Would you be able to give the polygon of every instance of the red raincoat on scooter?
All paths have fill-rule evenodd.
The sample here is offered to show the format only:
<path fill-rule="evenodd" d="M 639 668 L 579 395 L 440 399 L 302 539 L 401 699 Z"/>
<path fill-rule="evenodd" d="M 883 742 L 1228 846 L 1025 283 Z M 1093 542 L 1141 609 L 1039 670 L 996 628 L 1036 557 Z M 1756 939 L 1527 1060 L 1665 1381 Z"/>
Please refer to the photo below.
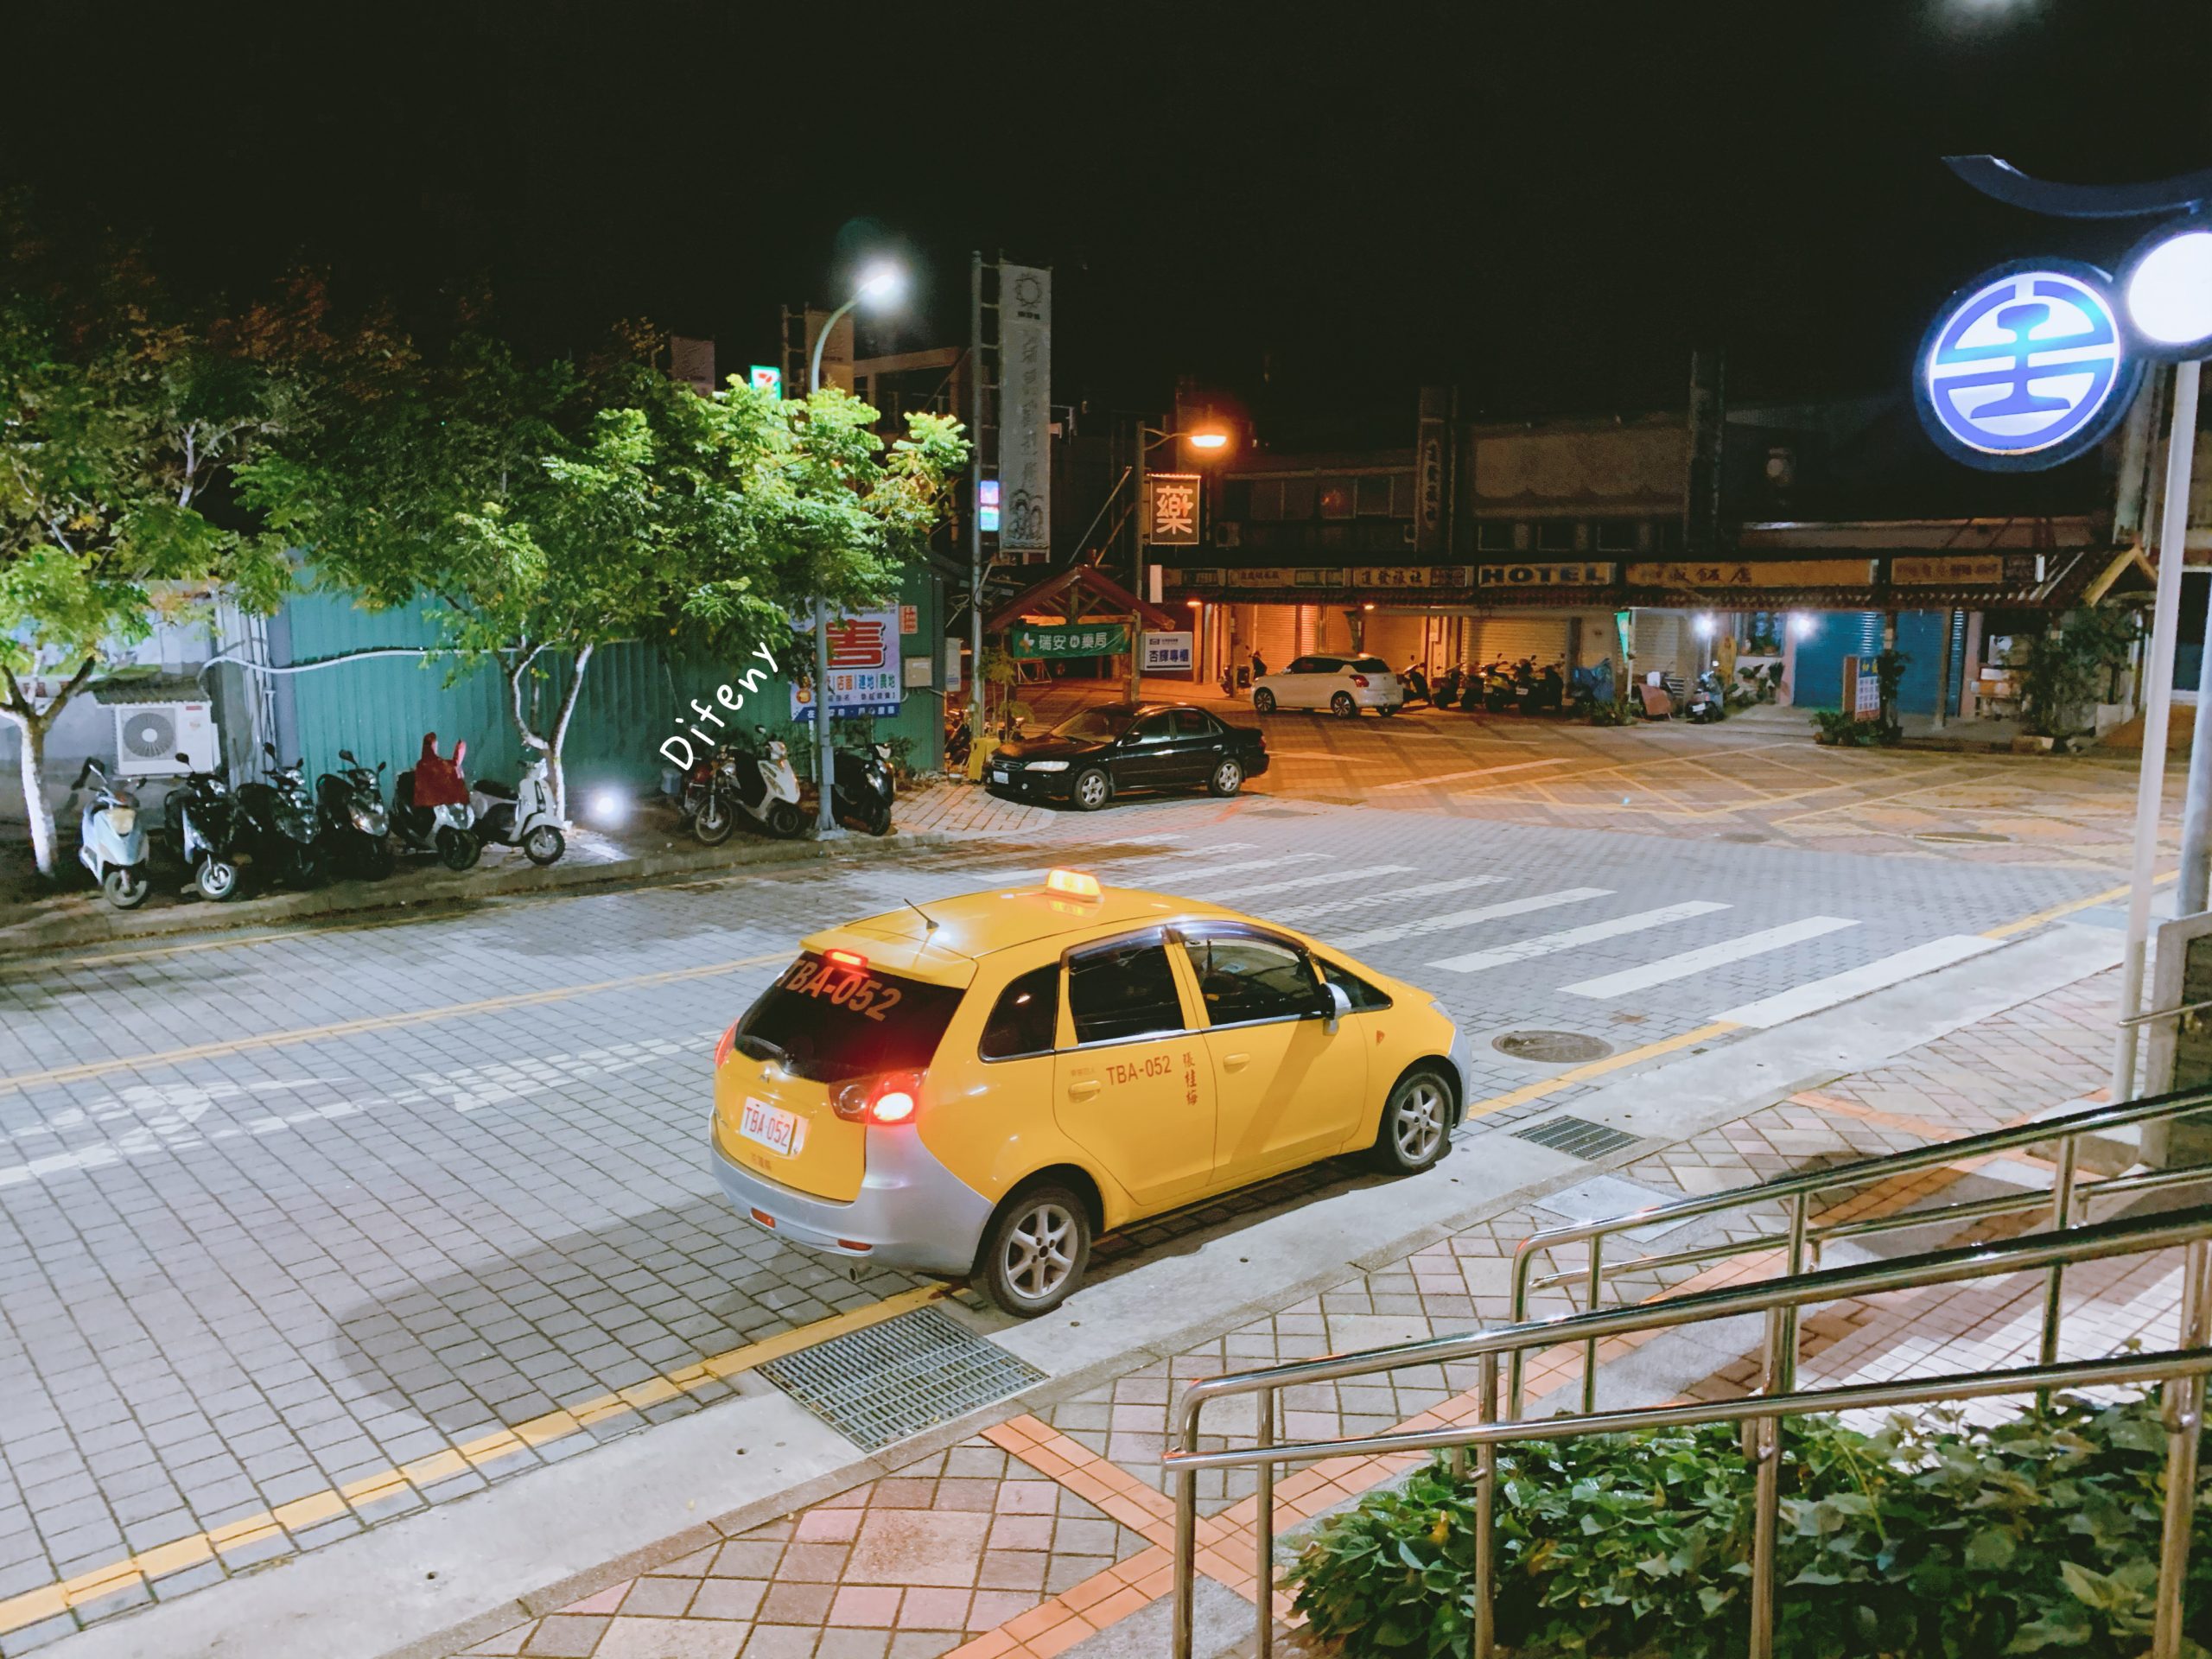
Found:
<path fill-rule="evenodd" d="M 441 805 L 468 806 L 470 795 L 461 769 L 466 750 L 466 740 L 458 740 L 450 760 L 437 753 L 435 733 L 426 734 L 412 778 L 412 805 L 425 809 Z"/>

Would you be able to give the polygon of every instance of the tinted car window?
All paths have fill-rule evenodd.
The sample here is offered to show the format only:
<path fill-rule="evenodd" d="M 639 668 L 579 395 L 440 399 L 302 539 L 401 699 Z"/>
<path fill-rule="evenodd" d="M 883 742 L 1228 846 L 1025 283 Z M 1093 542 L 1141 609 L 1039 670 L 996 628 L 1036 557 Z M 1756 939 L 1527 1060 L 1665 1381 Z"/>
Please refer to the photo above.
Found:
<path fill-rule="evenodd" d="M 1128 726 L 1130 716 L 1127 707 L 1105 706 L 1084 710 L 1064 721 L 1051 729 L 1052 735 L 1073 739 L 1105 741 L 1117 737 Z"/>
<path fill-rule="evenodd" d="M 1315 958 L 1325 982 L 1343 989 L 1353 1011 L 1365 1011 L 1388 1008 L 1393 1005 L 1388 995 L 1357 975 L 1324 959 Z"/>
<path fill-rule="evenodd" d="M 1357 671 L 1372 674 L 1387 674 L 1390 672 L 1388 664 L 1381 658 L 1374 657 L 1363 657 L 1355 660 L 1351 666 Z"/>
<path fill-rule="evenodd" d="M 775 1058 L 796 1077 L 819 1082 L 835 1082 L 887 1071 L 926 1069 L 963 994 L 959 989 L 827 961 L 817 953 L 804 953 L 754 1003 L 738 1024 L 737 1046 L 755 1058 Z"/>
<path fill-rule="evenodd" d="M 1294 674 L 1298 674 L 1318 671 L 1316 665 L 1318 659 L 1312 658 L 1300 658 L 1294 660 L 1286 671 Z"/>
<path fill-rule="evenodd" d="M 1137 743 L 1147 745 L 1165 742 L 1173 735 L 1173 718 L 1171 713 L 1163 711 L 1147 715 L 1136 722 L 1131 730 Z"/>
<path fill-rule="evenodd" d="M 1202 711 L 1192 709 L 1182 709 L 1175 712 L 1175 726 L 1178 735 L 1184 737 L 1207 737 L 1216 734 L 1220 728 L 1213 718 Z"/>
<path fill-rule="evenodd" d="M 1289 945 L 1270 939 L 1233 935 L 1186 939 L 1185 944 L 1196 971 L 1211 1024 L 1220 1025 L 1248 1020 L 1297 1017 L 1315 1012 L 1319 988 L 1302 954 Z"/>
<path fill-rule="evenodd" d="M 1000 1059 L 1050 1052 L 1055 1045 L 1058 998 L 1059 966 L 1057 963 L 1016 977 L 1001 994 L 986 1024 L 979 1045 L 979 1053 L 986 1059 Z"/>
<path fill-rule="evenodd" d="M 1184 1019 L 1165 944 L 1132 941 L 1077 953 L 1070 959 L 1067 997 L 1077 1043 L 1109 1041 L 1184 1030 Z"/>

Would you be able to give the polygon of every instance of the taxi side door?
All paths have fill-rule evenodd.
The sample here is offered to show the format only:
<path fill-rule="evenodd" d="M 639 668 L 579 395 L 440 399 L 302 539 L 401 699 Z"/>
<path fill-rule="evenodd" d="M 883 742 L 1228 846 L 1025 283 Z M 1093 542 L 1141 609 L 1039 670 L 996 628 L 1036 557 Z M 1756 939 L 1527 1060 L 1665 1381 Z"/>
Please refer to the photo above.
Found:
<path fill-rule="evenodd" d="M 1367 1039 L 1361 1018 L 1344 1011 L 1311 957 L 1296 943 L 1243 923 L 1188 924 L 1177 930 L 1208 1022 L 1203 1036 L 1217 1092 L 1214 1188 L 1234 1186 L 1333 1154 L 1357 1128 L 1368 1102 Z"/>
<path fill-rule="evenodd" d="M 1156 927 L 1069 950 L 1064 956 L 1059 1041 L 1054 1058 L 1053 1109 L 1062 1131 L 1091 1154 L 1143 1211 L 1172 1207 L 1207 1187 L 1215 1161 L 1215 1084 L 1200 1036 L 1192 1027 L 1197 1008 L 1186 968 L 1164 928 Z"/>

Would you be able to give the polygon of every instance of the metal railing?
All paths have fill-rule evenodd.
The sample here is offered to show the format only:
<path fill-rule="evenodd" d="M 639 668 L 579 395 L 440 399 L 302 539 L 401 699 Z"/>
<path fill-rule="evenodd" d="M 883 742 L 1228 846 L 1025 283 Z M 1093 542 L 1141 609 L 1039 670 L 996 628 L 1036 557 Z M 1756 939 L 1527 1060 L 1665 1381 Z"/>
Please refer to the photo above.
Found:
<path fill-rule="evenodd" d="M 1799 1415 L 2109 1384 L 2162 1382 L 2168 1452 L 2152 1659 L 2178 1659 L 2205 1382 L 2212 1356 L 2212 1205 L 1809 1273 L 1777 1280 L 1345 1355 L 1328 1356 L 1201 1380 L 1185 1393 L 1165 1463 L 1175 1479 L 1173 1659 L 1192 1659 L 1198 1471 L 1252 1466 L 1259 1474 L 1255 1560 L 1260 1659 L 1272 1653 L 1274 1528 L 1273 1480 L 1276 1465 L 1446 1449 L 1463 1471 L 1468 1447 L 1476 1452 L 1474 1656 L 1494 1656 L 1496 1448 L 1500 1445 L 1726 1421 L 1741 1422 L 1755 1472 L 1750 1614 L 1751 1659 L 1773 1659 L 1777 1527 L 1783 1421 Z M 1796 1312 L 1811 1303 L 1937 1286 L 2178 1248 L 2187 1252 L 2178 1346 L 2164 1351 L 1899 1381 L 1797 1389 Z M 1498 1417 L 1499 1361 L 1539 1350 L 1758 1313 L 1766 1314 L 1762 1393 L 1743 1400 L 1578 1414 L 1532 1421 Z M 1278 1441 L 1277 1402 L 1286 1388 L 1471 1360 L 1479 1364 L 1475 1424 L 1326 1441 Z M 1200 1452 L 1201 1410 L 1209 1401 L 1244 1393 L 1257 1395 L 1257 1440 L 1250 1448 Z"/>
<path fill-rule="evenodd" d="M 1526 1320 L 1530 1291 L 1580 1282 L 1585 1312 L 1596 1309 L 1606 1281 L 1624 1274 L 1706 1264 L 1742 1255 L 1783 1251 L 1785 1274 L 1819 1267 L 1822 1245 L 1841 1240 L 2047 1210 L 2054 1230 L 2088 1219 L 2088 1205 L 2212 1181 L 2212 1165 L 2144 1172 L 2084 1182 L 2076 1178 L 2079 1137 L 2104 1129 L 2166 1121 L 2212 1109 L 2212 1089 L 2198 1088 L 2077 1112 L 1666 1204 L 1598 1221 L 1553 1228 L 1529 1236 L 1516 1249 L 1513 1262 L 1510 1319 Z M 2052 1141 L 2057 1144 L 2051 1188 L 1822 1224 L 1811 1213 L 1814 1196 L 1853 1189 L 1968 1160 Z M 1694 1218 L 1774 1203 L 1787 1205 L 1786 1230 L 1692 1249 L 1608 1261 L 1605 1243 L 1615 1235 L 1655 1226 L 1671 1230 Z M 2056 1357 L 2063 1266 L 2052 1267 L 2045 1290 L 2040 1357 L 2046 1364 Z M 1533 1279 L 1535 1259 L 1564 1245 L 1587 1242 L 1587 1260 L 1575 1268 Z M 1522 1359 L 1516 1354 L 1510 1369 L 1507 1414 L 1518 1419 L 1525 1407 Z M 1582 1411 L 1593 1409 L 1596 1372 L 1586 1352 L 1582 1378 Z"/>

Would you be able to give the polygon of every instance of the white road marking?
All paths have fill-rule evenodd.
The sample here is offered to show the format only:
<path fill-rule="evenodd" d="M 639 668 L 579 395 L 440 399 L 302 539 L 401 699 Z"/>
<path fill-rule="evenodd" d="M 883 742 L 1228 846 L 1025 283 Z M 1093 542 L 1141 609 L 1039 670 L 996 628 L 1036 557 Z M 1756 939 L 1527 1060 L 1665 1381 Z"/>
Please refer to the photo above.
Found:
<path fill-rule="evenodd" d="M 1609 895 L 1611 890 L 1580 887 L 1467 910 L 1435 915 L 1336 938 L 1332 942 L 1345 949 L 1389 942 L 1474 925 L 1482 922 Z"/>
<path fill-rule="evenodd" d="M 1563 764 L 1577 757 L 1558 757 L 1459 771 L 1413 779 L 1376 785 L 1377 790 L 1398 789 L 1454 781 L 1496 773 L 1516 772 Z"/>
<path fill-rule="evenodd" d="M 1145 853 L 1099 860 L 1074 857 L 1066 861 L 1065 868 L 1092 871 L 1157 858 L 1185 858 L 1250 849 L 1259 843 L 1225 841 L 1198 848 L 1162 848 Z M 991 871 L 954 870 L 944 873 L 974 883 L 979 892 L 1041 883 L 1052 866 Z M 1268 866 L 1282 860 L 1262 860 L 1221 867 L 1230 871 Z M 1297 855 L 1309 858 L 1326 855 L 1316 854 Z M 1140 841 L 1145 837 L 1131 837 L 1127 840 Z M 885 878 L 896 881 L 896 875 Z"/>
<path fill-rule="evenodd" d="M 1726 1011 L 1715 1019 L 1741 1026 L 1766 1028 L 1829 1007 L 1998 948 L 2005 942 L 1976 936 L 1947 936 L 1840 973 Z"/>
<path fill-rule="evenodd" d="M 1537 936 L 1491 949 L 1431 962 L 1427 966 L 1456 972 L 1471 973 L 1514 963 L 1729 908 L 1727 903 L 1699 900 L 1681 903 L 1547 935 Z"/>
<path fill-rule="evenodd" d="M 1391 888 L 1385 892 L 1271 909 L 1269 918 L 1287 924 L 1388 900 L 1441 894 L 1503 883 L 1507 878 L 1502 875 L 1484 874 Z"/>
<path fill-rule="evenodd" d="M 1211 902 L 1371 879 L 1382 875 L 1402 873 L 1417 868 L 1394 864 L 1370 867 L 1363 867 L 1219 890 L 1206 895 Z"/>
<path fill-rule="evenodd" d="M 1859 925 L 1854 919 L 1815 916 L 1677 954 L 1657 962 L 1564 986 L 1562 991 L 1581 996 L 1603 1000 L 1693 976 L 1704 971 Z"/>

